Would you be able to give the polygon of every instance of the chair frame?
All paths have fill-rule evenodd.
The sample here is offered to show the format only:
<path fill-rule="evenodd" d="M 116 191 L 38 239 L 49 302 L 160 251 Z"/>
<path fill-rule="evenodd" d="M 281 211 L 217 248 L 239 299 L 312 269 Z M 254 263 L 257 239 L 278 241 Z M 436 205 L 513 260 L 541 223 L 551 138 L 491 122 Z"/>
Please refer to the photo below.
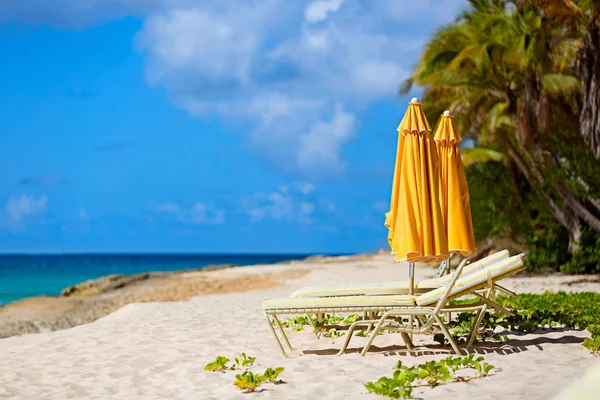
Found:
<path fill-rule="evenodd" d="M 368 306 L 326 307 L 280 308 L 266 309 L 264 313 L 272 333 L 279 346 L 282 354 L 287 358 L 292 358 L 294 350 L 279 320 L 278 315 L 305 314 L 309 315 L 314 314 L 322 318 L 327 313 L 364 313 L 372 318 L 354 322 L 350 326 L 344 343 L 336 355 L 339 356 L 345 352 L 352 338 L 354 330 L 361 326 L 375 327 L 369 339 L 361 351 L 361 355 L 365 356 L 377 335 L 384 329 L 391 329 L 400 333 L 408 351 L 415 350 L 408 334 L 424 334 L 431 333 L 438 327 L 448 340 L 452 348 L 457 355 L 461 355 L 461 351 L 445 324 L 440 317 L 440 313 L 475 311 L 476 315 L 469 334 L 466 349 L 471 348 L 484 315 L 488 308 L 500 308 L 507 313 L 511 312 L 496 304 L 494 294 L 495 290 L 503 290 L 493 281 L 498 280 L 499 276 L 492 279 L 489 271 L 487 280 L 468 287 L 455 293 L 451 293 L 468 260 L 463 260 L 459 266 L 453 271 L 453 275 L 444 293 L 433 306 L 408 306 L 392 305 Z M 473 304 L 457 305 L 449 305 L 450 301 L 468 295 L 474 295 L 479 302 Z M 408 326 L 402 323 L 402 316 L 414 316 L 418 326 Z M 501 274 L 502 277 L 517 274 L 526 268 L 522 265 L 518 268 Z M 272 316 L 274 324 L 270 322 Z M 491 301 L 488 296 L 494 297 Z"/>

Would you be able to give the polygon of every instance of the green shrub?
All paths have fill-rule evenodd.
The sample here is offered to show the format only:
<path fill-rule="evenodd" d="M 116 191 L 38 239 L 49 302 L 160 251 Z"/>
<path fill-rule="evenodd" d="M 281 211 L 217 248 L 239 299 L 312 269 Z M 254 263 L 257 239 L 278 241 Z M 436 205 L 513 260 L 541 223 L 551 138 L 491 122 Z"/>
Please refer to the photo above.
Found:
<path fill-rule="evenodd" d="M 367 382 L 364 387 L 370 392 L 390 398 L 408 398 L 412 396 L 413 387 L 425 385 L 432 387 L 451 381 L 465 381 L 486 376 L 494 367 L 485 362 L 483 357 L 475 358 L 473 353 L 466 357 L 456 357 L 450 356 L 439 361 L 431 361 L 412 367 L 405 367 L 400 360 L 397 363 L 392 377 L 383 377 L 373 382 Z M 473 369 L 477 372 L 473 377 L 456 376 L 455 372 L 461 369 Z"/>
<path fill-rule="evenodd" d="M 574 253 L 568 261 L 561 265 L 560 270 L 569 274 L 590 273 L 600 273 L 600 233 L 592 231 L 591 229 L 583 229 L 578 252 Z"/>

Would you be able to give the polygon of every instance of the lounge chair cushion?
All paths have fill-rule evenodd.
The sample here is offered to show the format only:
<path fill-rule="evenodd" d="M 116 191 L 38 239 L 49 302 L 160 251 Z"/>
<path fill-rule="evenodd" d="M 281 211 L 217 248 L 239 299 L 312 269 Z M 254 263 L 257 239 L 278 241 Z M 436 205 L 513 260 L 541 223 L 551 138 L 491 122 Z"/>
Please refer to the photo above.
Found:
<path fill-rule="evenodd" d="M 398 295 L 396 296 L 361 296 L 339 297 L 309 298 L 290 298 L 272 299 L 261 302 L 264 310 L 270 310 L 296 308 L 304 309 L 315 308 L 341 308 L 352 307 L 356 308 L 367 307 L 406 307 L 415 305 L 415 296 L 405 295 Z"/>
<path fill-rule="evenodd" d="M 308 287 L 300 289 L 290 295 L 291 298 L 310 297 L 344 296 L 361 295 L 396 295 L 405 294 L 408 290 L 408 282 L 388 282 L 382 283 L 359 284 L 336 287 Z M 503 250 L 471 264 L 466 265 L 463 269 L 463 275 L 475 272 L 499 261 L 509 257 L 509 251 Z M 452 274 L 448 274 L 439 278 L 423 280 L 415 283 L 415 289 L 428 291 L 439 287 L 446 284 L 450 281 Z"/>
<path fill-rule="evenodd" d="M 518 272 L 524 269 L 522 255 L 518 255 L 495 263 L 489 267 L 461 276 L 456 282 L 450 294 L 451 297 L 461 294 L 466 294 L 474 288 L 486 283 L 488 279 L 497 280 L 500 276 L 504 277 Z M 423 294 L 416 297 L 416 304 L 422 306 L 432 305 L 437 302 L 446 293 L 447 287 L 442 286 L 438 288 Z"/>

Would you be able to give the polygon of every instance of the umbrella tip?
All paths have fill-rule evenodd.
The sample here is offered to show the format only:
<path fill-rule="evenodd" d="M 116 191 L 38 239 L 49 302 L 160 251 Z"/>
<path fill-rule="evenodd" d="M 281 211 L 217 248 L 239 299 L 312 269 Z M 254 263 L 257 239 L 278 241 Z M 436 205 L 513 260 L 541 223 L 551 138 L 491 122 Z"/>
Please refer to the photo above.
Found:
<path fill-rule="evenodd" d="M 443 114 L 445 116 L 450 116 L 451 114 L 449 110 L 445 110 Z"/>
<path fill-rule="evenodd" d="M 411 103 L 415 104 L 419 103 L 419 99 L 417 97 L 413 97 L 411 100 Z"/>

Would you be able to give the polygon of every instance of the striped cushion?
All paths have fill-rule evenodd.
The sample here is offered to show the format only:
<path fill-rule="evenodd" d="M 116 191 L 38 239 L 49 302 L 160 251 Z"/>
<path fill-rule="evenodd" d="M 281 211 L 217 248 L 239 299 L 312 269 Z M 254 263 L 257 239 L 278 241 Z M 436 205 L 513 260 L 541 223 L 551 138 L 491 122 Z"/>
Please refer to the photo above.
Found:
<path fill-rule="evenodd" d="M 261 302 L 264 310 L 270 310 L 296 308 L 304 309 L 309 308 L 329 308 L 352 307 L 383 307 L 388 306 L 390 307 L 415 306 L 415 296 L 403 295 L 397 296 L 361 296 L 339 297 L 309 298 L 292 298 L 272 299 Z"/>
<path fill-rule="evenodd" d="M 267 311 L 281 309 L 300 309 L 304 310 L 312 308 L 332 309 L 336 308 L 389 307 L 431 306 L 440 300 L 447 290 L 447 285 L 418 296 L 403 295 L 383 296 L 361 296 L 306 298 L 287 298 L 266 300 L 262 304 L 263 309 Z M 517 255 L 496 263 L 492 266 L 469 274 L 458 279 L 451 292 L 451 296 L 466 294 L 478 285 L 485 284 L 489 279 L 497 280 L 524 269 L 522 255 Z"/>
<path fill-rule="evenodd" d="M 524 269 L 522 255 L 518 255 L 495 263 L 489 267 L 461 276 L 456 282 L 449 296 L 455 296 L 458 294 L 470 292 L 475 287 L 479 285 L 484 284 L 490 279 L 495 281 Z M 431 305 L 437 302 L 445 293 L 448 288 L 444 286 L 423 294 L 416 298 L 416 303 L 421 306 Z"/>
<path fill-rule="evenodd" d="M 345 296 L 364 295 L 398 295 L 407 293 L 409 287 L 408 282 L 387 282 L 385 283 L 375 283 L 348 285 L 336 287 L 308 287 L 300 289 L 290 295 L 291 298 L 310 297 Z M 507 259 L 509 255 L 508 250 L 503 250 L 464 267 L 462 275 L 482 269 L 500 260 Z M 436 279 L 428 279 L 415 283 L 415 289 L 431 290 L 448 283 L 451 280 L 452 273 Z"/>

